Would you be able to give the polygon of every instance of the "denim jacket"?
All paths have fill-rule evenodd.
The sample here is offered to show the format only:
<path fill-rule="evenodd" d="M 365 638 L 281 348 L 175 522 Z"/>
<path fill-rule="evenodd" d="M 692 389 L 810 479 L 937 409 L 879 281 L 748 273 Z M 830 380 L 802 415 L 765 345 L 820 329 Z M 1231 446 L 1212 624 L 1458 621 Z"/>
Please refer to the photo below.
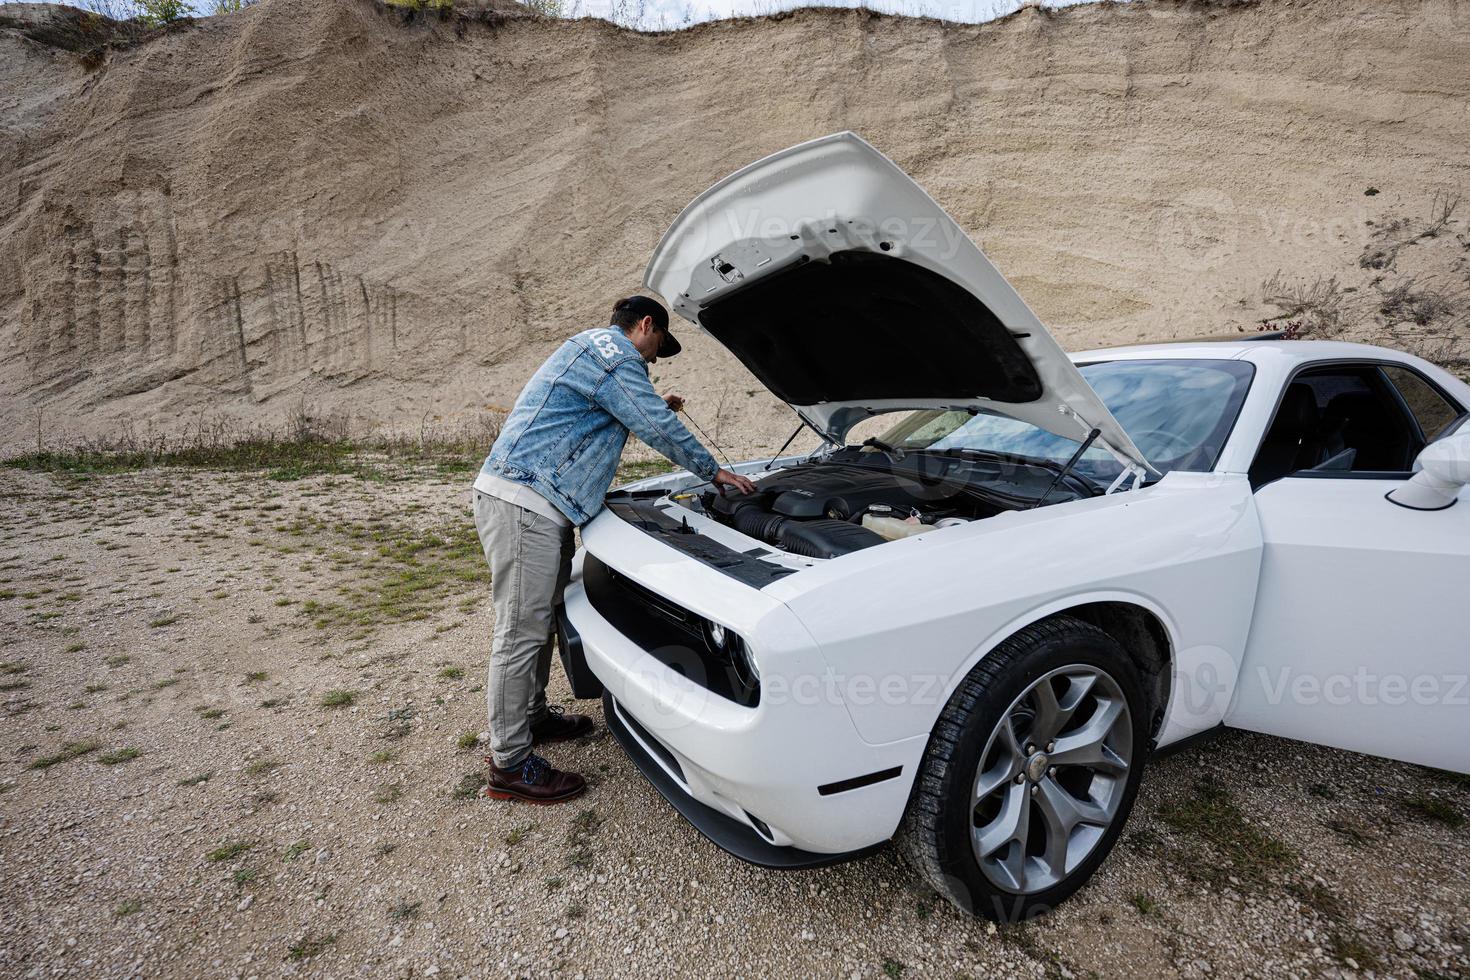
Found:
<path fill-rule="evenodd" d="M 587 330 L 570 338 L 544 362 L 519 395 L 481 471 L 528 486 L 551 502 L 576 525 L 586 524 L 603 507 L 603 498 L 613 482 L 629 430 L 661 454 L 705 480 L 712 479 L 720 466 L 707 450 L 692 436 L 651 385 L 646 361 L 627 337 L 615 326 Z"/>

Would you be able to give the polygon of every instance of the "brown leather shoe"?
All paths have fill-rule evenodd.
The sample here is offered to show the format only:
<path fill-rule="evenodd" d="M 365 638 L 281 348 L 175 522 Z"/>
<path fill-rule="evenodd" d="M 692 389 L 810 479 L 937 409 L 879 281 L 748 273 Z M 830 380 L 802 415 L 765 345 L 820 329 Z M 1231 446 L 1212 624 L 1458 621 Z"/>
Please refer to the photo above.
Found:
<path fill-rule="evenodd" d="M 554 769 L 545 759 L 531 753 L 518 767 L 502 769 L 489 759 L 489 777 L 485 795 L 490 798 L 510 799 L 539 804 L 550 804 L 569 800 L 581 794 L 587 788 L 584 779 L 578 774 Z"/>
<path fill-rule="evenodd" d="M 559 706 L 548 706 L 546 715 L 530 726 L 534 744 L 544 744 L 565 741 L 591 734 L 595 729 L 595 724 L 589 716 L 565 713 L 565 709 Z"/>

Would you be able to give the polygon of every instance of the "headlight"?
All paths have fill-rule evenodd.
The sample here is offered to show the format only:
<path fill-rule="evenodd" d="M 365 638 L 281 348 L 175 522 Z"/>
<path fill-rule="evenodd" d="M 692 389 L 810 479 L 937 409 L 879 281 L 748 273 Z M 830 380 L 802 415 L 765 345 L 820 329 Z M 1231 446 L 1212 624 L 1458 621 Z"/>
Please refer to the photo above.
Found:
<path fill-rule="evenodd" d="M 743 682 L 749 687 L 753 688 L 759 685 L 760 677 L 759 669 L 754 657 L 744 642 L 737 637 L 732 644 L 732 661 Z"/>
<path fill-rule="evenodd" d="M 729 663 L 742 684 L 748 689 L 758 689 L 760 680 L 759 670 L 753 657 L 742 638 L 723 625 L 709 620 L 703 620 L 702 629 L 705 642 L 710 652 L 722 661 Z"/>

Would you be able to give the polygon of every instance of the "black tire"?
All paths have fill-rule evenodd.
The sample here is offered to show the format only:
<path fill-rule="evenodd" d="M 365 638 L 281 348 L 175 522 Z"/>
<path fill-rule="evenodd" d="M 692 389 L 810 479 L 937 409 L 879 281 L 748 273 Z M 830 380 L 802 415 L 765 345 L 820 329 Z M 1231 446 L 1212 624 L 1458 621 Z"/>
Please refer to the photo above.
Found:
<path fill-rule="evenodd" d="M 1147 754 L 1148 701 L 1140 684 L 1138 669 L 1124 649 L 1107 633 L 1079 619 L 1060 615 L 1022 629 L 998 646 L 971 671 L 942 711 L 924 755 L 900 833 L 900 848 L 907 862 L 934 889 L 964 911 L 999 922 L 1021 921 L 1051 910 L 1084 884 L 1113 848 L 1132 807 Z M 1110 821 L 1083 860 L 1052 885 L 1030 893 L 1000 887 L 982 868 L 970 839 L 977 809 L 970 801 L 982 755 L 998 725 L 1024 695 L 1051 672 L 1074 666 L 1101 670 L 1116 683 L 1130 714 L 1116 725 L 1119 741 L 1131 730 L 1127 771 L 1110 779 L 1117 804 Z M 1014 780 L 1035 797 L 1023 771 Z"/>

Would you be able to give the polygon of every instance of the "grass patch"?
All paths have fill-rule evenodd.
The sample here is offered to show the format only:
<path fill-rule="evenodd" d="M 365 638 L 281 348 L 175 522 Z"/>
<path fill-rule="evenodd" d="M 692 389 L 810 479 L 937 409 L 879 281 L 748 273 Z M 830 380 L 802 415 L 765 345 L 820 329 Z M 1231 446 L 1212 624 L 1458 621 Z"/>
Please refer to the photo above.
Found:
<path fill-rule="evenodd" d="M 1298 899 L 1304 905 L 1330 921 L 1341 920 L 1347 913 L 1347 908 L 1341 899 L 1328 888 L 1316 882 L 1294 882 L 1286 886 L 1287 893 Z"/>
<path fill-rule="evenodd" d="M 247 764 L 244 771 L 247 775 L 256 776 L 266 774 L 280 768 L 283 764 L 277 760 L 271 759 L 260 759 Z"/>
<path fill-rule="evenodd" d="M 1421 771 L 1433 779 L 1448 786 L 1462 790 L 1470 791 L 1470 774 L 1454 772 L 1426 767 L 1421 767 Z"/>
<path fill-rule="evenodd" d="M 474 747 L 478 742 L 478 733 L 472 730 L 468 730 L 460 734 L 456 741 L 457 747 L 462 750 L 466 750 Z"/>
<path fill-rule="evenodd" d="M 259 683 L 266 681 L 268 674 L 264 671 L 253 671 L 245 674 L 245 683 Z"/>
<path fill-rule="evenodd" d="M 1381 963 L 1375 950 L 1364 941 L 1360 935 L 1345 931 L 1337 931 L 1329 934 L 1325 945 L 1329 954 L 1340 963 L 1366 970 L 1376 970 L 1381 968 Z"/>
<path fill-rule="evenodd" d="M 324 708 L 333 708 L 351 706 L 356 700 L 355 692 L 344 690 L 333 690 L 324 695 L 321 703 Z"/>
<path fill-rule="evenodd" d="M 300 605 L 300 613 L 317 629 L 362 638 L 383 625 L 424 621 L 454 603 L 463 611 L 469 602 L 471 611 L 489 578 L 476 530 L 469 521 L 458 521 L 429 528 L 416 528 L 384 519 L 363 523 L 329 524 L 320 518 L 302 518 L 288 529 L 288 533 L 321 536 L 344 536 L 355 549 L 352 568 L 355 573 L 337 589 L 338 598 L 308 599 Z M 460 676 L 452 666 L 439 675 L 446 680 Z"/>
<path fill-rule="evenodd" d="M 180 780 L 177 785 L 184 787 L 196 786 L 206 782 L 214 775 L 214 771 L 210 770 L 197 774 L 194 776 Z"/>
<path fill-rule="evenodd" d="M 110 751 L 97 756 L 97 761 L 102 764 L 111 766 L 128 762 L 138 758 L 142 752 L 136 748 L 126 747 L 121 749 Z"/>
<path fill-rule="evenodd" d="M 475 771 L 464 775 L 451 792 L 452 797 L 458 799 L 473 799 L 479 796 L 487 784 L 486 776 L 481 771 Z"/>
<path fill-rule="evenodd" d="M 1373 842 L 1374 837 L 1357 823 L 1347 819 L 1333 818 L 1324 822 L 1324 826 L 1352 846 L 1359 847 Z"/>
<path fill-rule="evenodd" d="M 180 616 L 176 614 L 169 614 L 157 617 L 149 621 L 148 626 L 151 628 L 160 628 L 168 626 L 178 622 Z"/>
<path fill-rule="evenodd" d="M 36 759 L 29 765 L 29 769 L 47 769 L 54 766 L 98 750 L 102 745 L 99 739 L 93 738 L 84 740 L 65 743 L 56 753 Z"/>
<path fill-rule="evenodd" d="M 369 757 L 369 762 L 376 765 L 386 764 L 393 761 L 397 754 L 391 750 L 384 749 L 373 752 Z"/>
<path fill-rule="evenodd" d="M 440 670 L 437 675 L 438 679 L 445 680 L 456 680 L 460 679 L 464 676 L 464 672 L 462 668 L 455 666 L 450 666 Z"/>
<path fill-rule="evenodd" d="M 107 657 L 104 662 L 108 667 L 113 668 L 121 667 L 131 661 L 131 656 L 124 654 Z"/>
<path fill-rule="evenodd" d="M 1226 788 L 1210 778 L 1196 782 L 1192 797 L 1164 806 L 1157 815 L 1163 822 L 1182 836 L 1203 843 L 1211 853 L 1211 857 L 1197 857 L 1189 862 L 1199 876 L 1217 888 L 1230 884 L 1230 877 L 1262 887 L 1269 886 L 1280 874 L 1297 868 L 1299 858 L 1288 846 L 1259 829 L 1247 819 Z"/>
<path fill-rule="evenodd" d="M 401 921 L 416 918 L 420 910 L 422 903 L 418 901 L 411 902 L 403 901 L 394 904 L 389 913 L 391 919 Z"/>
<path fill-rule="evenodd" d="M 674 464 L 664 459 L 652 460 L 628 460 L 621 462 L 617 469 L 614 481 L 614 486 L 626 483 L 633 482 L 673 472 L 675 468 Z"/>
<path fill-rule="evenodd" d="M 233 471 L 263 471 L 271 480 L 292 481 L 319 475 L 345 475 L 367 480 L 382 480 L 384 463 L 427 468 L 439 473 L 469 473 L 478 468 L 500 430 L 500 415 L 482 414 L 455 427 L 423 426 L 416 435 L 388 434 L 353 439 L 345 418 L 314 416 L 303 406 L 281 431 L 258 426 L 247 427 L 221 420 L 188 426 L 176 433 L 140 435 L 127 426 L 109 438 L 87 440 L 56 448 L 39 447 L 36 451 L 4 459 L 3 465 L 28 471 L 85 475 L 115 474 L 162 467 Z"/>
<path fill-rule="evenodd" d="M 604 823 L 603 818 L 591 807 L 582 810 L 573 818 L 567 833 L 567 840 L 569 851 L 566 861 L 567 867 L 589 870 L 594 866 L 594 856 L 591 839 Z"/>
<path fill-rule="evenodd" d="M 1439 797 L 1425 793 L 1421 793 L 1404 800 L 1402 804 L 1404 809 L 1416 816 L 1431 822 L 1439 823 L 1452 829 L 1460 829 L 1466 822 L 1465 816 L 1449 802 Z"/>
<path fill-rule="evenodd" d="M 1132 893 L 1128 898 L 1129 903 L 1141 916 L 1156 916 L 1159 912 L 1159 905 L 1152 897 L 1145 893 Z"/>
<path fill-rule="evenodd" d="M 305 839 L 300 839 L 289 846 L 283 853 L 283 859 L 288 862 L 293 861 L 311 848 L 311 843 Z"/>
<path fill-rule="evenodd" d="M 205 854 L 206 860 L 211 863 L 218 863 L 230 860 L 255 848 L 257 843 L 241 839 L 227 842 Z"/>
<path fill-rule="evenodd" d="M 114 916 L 117 918 L 124 918 L 140 911 L 143 907 L 141 901 L 137 899 L 129 899 L 121 902 L 114 908 Z"/>
<path fill-rule="evenodd" d="M 296 943 L 289 947 L 287 956 L 289 960 L 296 961 L 313 957 L 331 947 L 336 941 L 335 933 L 318 937 L 305 936 Z"/>
<path fill-rule="evenodd" d="M 376 803 L 383 804 L 390 804 L 396 802 L 403 796 L 403 790 L 400 784 L 390 784 L 380 787 L 374 798 Z"/>

